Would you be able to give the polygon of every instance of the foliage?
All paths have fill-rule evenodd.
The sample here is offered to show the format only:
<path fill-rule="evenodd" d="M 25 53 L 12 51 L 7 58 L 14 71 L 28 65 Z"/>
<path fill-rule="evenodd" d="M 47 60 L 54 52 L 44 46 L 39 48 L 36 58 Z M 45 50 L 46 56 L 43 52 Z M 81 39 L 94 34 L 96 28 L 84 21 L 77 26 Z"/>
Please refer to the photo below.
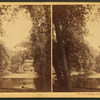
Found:
<path fill-rule="evenodd" d="M 88 31 L 85 26 L 86 24 L 86 16 L 88 16 L 88 12 L 90 9 L 91 8 L 87 5 L 88 6 L 78 5 L 69 5 L 65 6 L 53 6 L 53 20 L 54 24 L 58 24 L 60 28 L 61 32 L 60 34 L 56 34 L 56 37 L 57 41 L 62 41 L 62 43 L 63 43 L 65 47 L 67 60 L 69 69 L 70 70 L 74 68 L 78 71 L 81 71 L 79 70 L 84 69 L 86 71 L 87 71 L 91 68 L 90 65 L 92 65 L 92 60 L 94 59 L 92 55 L 91 51 L 88 44 L 85 42 L 84 37 L 86 34 L 87 36 Z M 55 47 L 54 48 L 54 52 L 55 52 L 58 54 L 54 54 L 54 56 L 57 56 L 55 57 L 60 59 L 58 60 L 62 60 L 60 58 L 60 52 L 58 48 L 60 47 L 56 45 L 58 44 L 56 43 L 54 43 Z M 57 52 L 55 51 L 58 51 L 58 53 Z M 53 59 L 55 60 L 57 59 L 55 59 Z M 56 62 L 58 61 L 56 61 L 54 61 Z M 61 61 L 59 61 L 60 63 Z"/>
<path fill-rule="evenodd" d="M 41 81 L 41 83 L 40 81 L 42 91 L 50 91 L 51 87 L 50 88 L 51 81 L 50 83 L 51 77 L 51 60 L 50 62 L 51 56 L 51 41 L 50 43 L 51 39 L 51 32 L 50 34 L 51 27 L 49 26 L 51 26 L 50 22 L 51 24 L 50 15 L 50 6 L 24 6 L 24 8 L 26 8 L 30 13 L 33 25 L 33 27 L 31 31 L 31 39 L 30 39 L 32 42 L 32 46 L 31 48 L 32 54 L 34 61 L 34 65 L 35 69 L 38 73 L 40 75 Z"/>
<path fill-rule="evenodd" d="M 0 71 L 4 71 L 6 67 L 7 69 L 8 65 L 8 62 L 9 56 L 6 49 L 5 48 L 4 43 L 3 45 L 1 41 L 0 46 Z"/>

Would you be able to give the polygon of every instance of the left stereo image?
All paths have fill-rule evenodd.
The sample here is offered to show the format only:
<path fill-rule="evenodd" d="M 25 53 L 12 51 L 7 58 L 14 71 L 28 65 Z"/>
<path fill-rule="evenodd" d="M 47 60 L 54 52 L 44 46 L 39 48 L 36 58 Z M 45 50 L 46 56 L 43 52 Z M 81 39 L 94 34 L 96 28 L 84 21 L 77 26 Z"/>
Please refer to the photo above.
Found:
<path fill-rule="evenodd" d="M 49 5 L 0 5 L 0 92 L 50 92 L 51 90 L 51 6 Z"/>

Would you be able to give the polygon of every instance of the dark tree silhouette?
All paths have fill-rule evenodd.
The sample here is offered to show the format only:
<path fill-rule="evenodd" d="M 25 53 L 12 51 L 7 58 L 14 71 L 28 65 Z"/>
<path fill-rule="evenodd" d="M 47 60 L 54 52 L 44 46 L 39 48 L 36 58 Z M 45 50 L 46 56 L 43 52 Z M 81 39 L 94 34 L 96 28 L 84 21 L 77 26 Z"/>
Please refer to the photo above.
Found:
<path fill-rule="evenodd" d="M 87 68 L 88 70 L 88 67 L 91 62 L 92 57 L 91 52 L 88 46 L 85 42 L 84 39 L 84 35 L 87 35 L 87 31 L 85 27 L 86 23 L 86 19 L 85 15 L 86 15 L 89 13 L 85 10 L 89 10 L 89 6 L 77 5 L 67 5 L 60 6 L 60 5 L 58 6 L 53 6 L 53 21 L 55 29 L 56 35 L 56 43 L 54 39 L 53 46 L 53 62 L 54 68 L 56 72 L 58 80 L 59 80 L 60 85 L 64 90 L 62 91 L 71 91 L 71 84 L 70 71 L 74 68 L 78 71 L 82 70 L 81 69 L 81 68 L 85 69 Z M 86 60 L 87 58 L 87 62 Z"/>

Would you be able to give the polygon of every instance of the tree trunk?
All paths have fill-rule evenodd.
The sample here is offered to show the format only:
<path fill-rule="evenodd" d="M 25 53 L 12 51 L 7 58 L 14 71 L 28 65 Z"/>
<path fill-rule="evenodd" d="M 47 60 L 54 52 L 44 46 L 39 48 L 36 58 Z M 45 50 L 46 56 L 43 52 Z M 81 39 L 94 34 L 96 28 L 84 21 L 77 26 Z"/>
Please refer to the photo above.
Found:
<path fill-rule="evenodd" d="M 65 49 L 63 44 L 60 44 L 60 47 L 62 59 L 62 66 L 64 70 L 64 79 L 65 85 L 64 85 L 67 90 L 65 91 L 71 91 L 71 87 L 70 74 L 67 62 L 66 56 Z"/>
<path fill-rule="evenodd" d="M 61 85 L 62 81 L 62 78 L 61 73 L 62 73 L 60 68 L 58 67 L 61 66 L 60 64 L 60 60 L 61 54 L 58 53 L 61 53 L 57 51 L 60 51 L 60 47 L 58 47 L 57 43 L 53 43 L 53 63 L 56 74 L 57 78 L 59 82 L 60 87 L 62 84 Z M 58 56 L 58 54 L 59 54 L 59 55 Z"/>
<path fill-rule="evenodd" d="M 56 36 L 57 40 L 59 44 L 61 53 L 62 61 L 62 66 L 64 70 L 64 83 L 62 83 L 62 85 L 65 84 L 64 86 L 66 87 L 64 88 L 66 92 L 67 91 L 71 91 L 71 84 L 70 77 L 70 73 L 67 62 L 66 54 L 64 45 L 62 37 L 63 34 L 61 33 L 60 26 L 58 21 L 55 21 L 54 24 L 55 24 Z"/>

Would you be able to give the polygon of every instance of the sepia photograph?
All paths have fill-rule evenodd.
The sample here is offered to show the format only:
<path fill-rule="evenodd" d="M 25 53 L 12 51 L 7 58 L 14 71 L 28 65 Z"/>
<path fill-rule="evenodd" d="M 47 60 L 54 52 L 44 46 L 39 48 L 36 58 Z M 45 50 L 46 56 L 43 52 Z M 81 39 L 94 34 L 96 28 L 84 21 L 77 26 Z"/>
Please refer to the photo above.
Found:
<path fill-rule="evenodd" d="M 50 92 L 51 90 L 51 6 L 49 5 L 20 5 L 16 4 L 18 5 L 0 5 L 0 92 Z"/>
<path fill-rule="evenodd" d="M 30 2 L 30 3 L 25 2 L 23 3 L 1 3 L 0 6 L 0 97 L 4 97 L 5 95 L 9 97 L 68 97 L 95 97 L 100 96 L 100 27 L 99 29 L 100 23 L 100 3 L 63 3 L 58 2 L 54 3 L 47 2 L 49 3 L 34 3 Z"/>
<path fill-rule="evenodd" d="M 52 38 L 53 44 L 52 42 L 53 48 L 53 65 L 52 70 L 53 68 L 52 74 L 53 80 L 52 78 L 53 90 L 55 92 L 100 92 L 100 4 L 86 4 L 82 3 L 84 4 L 75 4 L 57 5 L 53 5 L 52 14 L 53 18 L 52 25 L 52 34 L 53 40 Z"/>

